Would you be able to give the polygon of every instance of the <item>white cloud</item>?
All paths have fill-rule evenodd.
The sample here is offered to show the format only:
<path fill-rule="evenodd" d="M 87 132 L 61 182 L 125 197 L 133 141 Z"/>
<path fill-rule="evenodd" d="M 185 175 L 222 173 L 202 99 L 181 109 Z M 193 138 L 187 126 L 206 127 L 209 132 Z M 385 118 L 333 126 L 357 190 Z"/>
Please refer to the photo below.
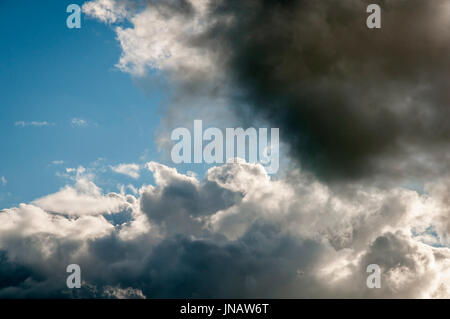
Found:
<path fill-rule="evenodd" d="M 37 121 L 26 122 L 24 121 L 17 121 L 16 123 L 15 121 L 15 126 L 25 127 L 29 126 L 36 127 L 40 127 L 49 126 L 50 124 L 46 121 L 39 122 Z"/>
<path fill-rule="evenodd" d="M 74 127 L 84 127 L 88 125 L 87 121 L 83 119 L 79 118 L 72 118 L 71 121 L 71 125 Z"/>
<path fill-rule="evenodd" d="M 0 184 L 3 186 L 5 186 L 7 183 L 7 179 L 3 176 L 1 176 L 0 180 Z"/>
<path fill-rule="evenodd" d="M 56 212 L 64 214 L 80 216 L 83 215 L 95 215 L 107 213 L 116 213 L 128 208 L 128 204 L 125 197 L 121 194 L 111 193 L 103 196 L 101 190 L 92 182 L 85 178 L 80 178 L 73 187 L 71 186 L 66 186 L 58 192 L 35 200 L 32 204 L 50 212 Z"/>
<path fill-rule="evenodd" d="M 194 16 L 187 17 L 182 14 L 175 14 L 169 19 L 166 12 L 170 5 L 163 2 L 155 2 L 139 12 L 133 12 L 122 5 L 120 1 L 108 0 L 97 0 L 86 3 L 83 7 L 85 13 L 104 22 L 115 22 L 127 17 L 131 23 L 133 27 L 125 28 L 119 26 L 115 29 L 122 48 L 122 55 L 117 65 L 122 71 L 141 76 L 145 74 L 146 68 L 159 69 L 176 73 L 182 77 L 192 71 L 199 72 L 206 77 L 216 74 L 216 68 L 217 64 L 213 62 L 211 53 L 191 46 L 186 40 L 191 37 L 199 34 L 207 28 L 205 16 L 208 0 L 199 0 L 191 1 L 194 11 Z"/>
<path fill-rule="evenodd" d="M 129 184 L 128 186 L 127 184 L 127 187 L 132 193 L 136 195 L 138 193 L 138 189 L 133 186 L 134 185 Z"/>
<path fill-rule="evenodd" d="M 41 208 L 34 205 L 22 204 L 18 207 L 5 210 L 0 214 L 0 246 L 4 246 L 10 237 L 21 238 L 28 238 L 34 235 L 41 234 L 48 234 L 57 238 L 65 237 L 77 239 L 86 239 L 105 236 L 108 233 L 113 230 L 113 226 L 106 221 L 102 216 L 91 216 L 87 215 L 76 219 L 70 219 L 63 216 L 55 215 L 49 213 Z M 46 250 L 45 242 L 41 249 Z M 21 254 L 21 251 L 16 251 L 15 254 Z"/>
<path fill-rule="evenodd" d="M 137 164 L 132 163 L 130 164 L 120 164 L 116 166 L 111 166 L 111 169 L 115 172 L 121 174 L 126 175 L 135 179 L 139 178 L 140 176 L 139 172 L 140 170 L 140 166 Z"/>
<path fill-rule="evenodd" d="M 105 23 L 114 23 L 123 20 L 128 14 L 125 2 L 120 2 L 113 0 L 98 0 L 85 3 L 82 8 L 83 12 L 90 16 L 94 17 Z"/>

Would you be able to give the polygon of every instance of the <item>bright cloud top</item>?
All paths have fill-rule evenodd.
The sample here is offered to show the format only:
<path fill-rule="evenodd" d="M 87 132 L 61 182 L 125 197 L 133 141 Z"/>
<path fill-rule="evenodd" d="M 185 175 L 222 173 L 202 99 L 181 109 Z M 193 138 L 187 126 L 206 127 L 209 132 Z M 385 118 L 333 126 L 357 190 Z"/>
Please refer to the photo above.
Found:
<path fill-rule="evenodd" d="M 120 21 L 127 17 L 134 27 L 128 28 L 117 26 L 115 30 L 123 52 L 117 65 L 121 70 L 139 76 L 144 75 L 148 68 L 159 69 L 170 72 L 175 72 L 179 75 L 193 71 L 200 72 L 206 76 L 216 70 L 211 57 L 211 53 L 194 47 L 188 43 L 189 39 L 205 30 L 206 24 L 205 16 L 208 0 L 197 0 L 190 3 L 184 2 L 178 3 L 182 8 L 183 4 L 192 13 L 188 15 L 179 14 L 168 19 L 168 15 L 177 5 L 176 1 L 171 2 L 157 1 L 154 6 L 149 6 L 145 10 L 136 12 L 127 7 L 124 3 L 112 0 L 86 2 L 83 6 L 83 12 L 104 22 L 113 23 Z"/>

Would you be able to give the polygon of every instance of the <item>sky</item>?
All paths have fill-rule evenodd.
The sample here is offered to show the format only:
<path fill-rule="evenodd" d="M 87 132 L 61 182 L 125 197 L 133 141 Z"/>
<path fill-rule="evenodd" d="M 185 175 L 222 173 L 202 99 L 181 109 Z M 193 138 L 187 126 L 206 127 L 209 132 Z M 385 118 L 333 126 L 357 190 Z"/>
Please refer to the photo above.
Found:
<path fill-rule="evenodd" d="M 159 120 L 158 108 L 165 93 L 160 91 L 147 94 L 134 85 L 131 78 L 114 67 L 120 54 L 120 49 L 110 28 L 92 19 L 83 19 L 83 29 L 69 29 L 65 26 L 68 1 L 45 1 L 41 3 L 33 2 L 2 1 L 1 20 L 1 35 L 7 44 L 0 54 L 1 65 L 0 84 L 2 88 L 2 103 L 0 121 L 2 155 L 0 173 L 7 181 L 0 191 L 1 207 L 8 207 L 32 200 L 57 190 L 65 184 L 66 180 L 58 175 L 64 174 L 66 168 L 86 167 L 101 159 L 104 166 L 137 161 L 143 156 L 157 157 L 153 136 Z M 117 190 L 112 181 L 104 181 L 106 189 Z M 103 179 L 114 178 L 111 174 L 107 174 Z"/>
<path fill-rule="evenodd" d="M 448 298 L 450 294 L 450 204 L 449 55 L 450 0 L 375 1 L 381 9 L 381 29 L 366 28 L 368 0 L 227 1 L 193 0 L 159 0 L 19 1 L 0 1 L 0 34 L 4 44 L 0 56 L 0 298 Z M 270 173 L 262 162 L 239 159 L 224 163 L 176 163 L 171 155 L 175 141 L 171 140 L 173 129 L 182 127 L 194 132 L 194 120 L 201 120 L 204 128 L 279 128 L 280 143 L 267 148 L 279 159 L 279 171 Z M 81 7 L 81 29 L 66 27 L 67 5 L 74 3 Z M 78 264 L 82 270 L 81 287 L 72 289 L 66 285 L 67 265 Z M 368 265 L 380 268 L 381 284 L 379 289 L 367 286 Z"/>

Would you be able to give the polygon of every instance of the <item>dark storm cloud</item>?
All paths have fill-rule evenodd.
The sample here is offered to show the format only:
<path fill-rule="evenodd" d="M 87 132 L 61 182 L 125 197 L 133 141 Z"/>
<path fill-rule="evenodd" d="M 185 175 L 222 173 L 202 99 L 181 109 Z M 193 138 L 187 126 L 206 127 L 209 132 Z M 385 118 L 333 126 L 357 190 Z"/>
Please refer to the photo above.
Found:
<path fill-rule="evenodd" d="M 173 127 L 199 117 L 214 118 L 222 127 L 267 125 L 280 128 L 280 136 L 289 147 L 292 157 L 303 167 L 311 170 L 323 180 L 373 180 L 377 177 L 419 179 L 422 183 L 449 170 L 450 130 L 446 120 L 450 117 L 449 97 L 450 43 L 446 33 L 450 27 L 450 1 L 330 0 L 247 0 L 175 0 L 169 1 L 153 0 L 145 2 L 146 8 L 131 15 L 131 27 L 117 29 L 123 52 L 118 65 L 123 71 L 142 77 L 148 69 L 161 71 L 171 84 L 171 99 L 167 106 L 163 126 Z M 381 6 L 381 29 L 367 29 L 367 6 L 375 2 Z M 223 104 L 230 105 L 234 113 L 223 116 Z M 107 18 L 100 13 L 87 10 L 102 21 Z M 106 4 L 96 3 L 100 9 Z"/>
<path fill-rule="evenodd" d="M 235 98 L 240 106 L 250 104 L 254 112 L 271 121 L 273 126 L 280 127 L 282 137 L 291 147 L 291 151 L 304 167 L 312 169 L 322 178 L 356 178 L 378 174 L 382 169 L 391 174 L 389 165 L 380 165 L 380 159 L 394 158 L 400 161 L 408 161 L 408 149 L 413 146 L 417 152 L 430 152 L 438 155 L 449 146 L 450 130 L 447 124 L 450 113 L 449 103 L 450 40 L 447 32 L 449 24 L 448 1 L 371 1 L 302 0 L 296 1 L 253 0 L 247 1 L 229 0 L 212 2 L 209 16 L 213 24 L 203 36 L 192 39 L 192 45 L 207 48 L 219 55 L 218 61 L 226 61 L 226 71 L 231 77 L 237 92 Z M 374 2 L 379 3 L 382 9 L 382 27 L 379 31 L 366 28 L 366 6 Z"/>

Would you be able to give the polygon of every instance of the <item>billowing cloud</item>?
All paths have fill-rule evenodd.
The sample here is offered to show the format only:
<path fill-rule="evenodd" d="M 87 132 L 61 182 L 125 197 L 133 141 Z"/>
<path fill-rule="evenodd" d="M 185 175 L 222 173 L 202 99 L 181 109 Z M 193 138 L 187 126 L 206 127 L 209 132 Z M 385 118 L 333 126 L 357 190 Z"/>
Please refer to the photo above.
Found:
<path fill-rule="evenodd" d="M 205 223 L 205 218 L 220 210 L 227 208 L 233 205 L 243 197 L 242 192 L 227 189 L 219 184 L 214 180 L 208 178 L 200 184 L 195 177 L 188 176 L 178 173 L 175 169 L 167 167 L 158 163 L 151 162 L 146 165 L 153 172 L 157 187 L 150 185 L 141 189 L 141 210 L 146 213 L 150 221 L 161 226 L 163 230 L 172 234 L 176 233 L 183 234 L 194 234 L 200 237 L 204 231 Z"/>
<path fill-rule="evenodd" d="M 333 189 L 309 174 L 297 170 L 291 172 L 287 178 L 273 179 L 268 176 L 261 165 L 241 161 L 211 168 L 202 181 L 155 162 L 148 163 L 147 167 L 154 175 L 155 185 L 142 186 L 138 197 L 117 194 L 112 197 L 123 204 L 122 210 L 128 211 L 130 217 L 118 224 L 111 216 L 111 194 L 104 195 L 92 182 L 82 181 L 46 198 L 51 199 L 0 211 L 0 269 L 0 296 L 24 297 L 39 296 L 120 298 L 185 297 L 332 297 L 448 297 L 450 274 L 446 216 L 449 179 L 445 178 L 422 194 L 403 188 L 381 189 L 354 184 L 350 187 Z M 70 290 L 65 287 L 65 266 L 74 262 L 84 269 L 82 290 Z M 366 285 L 368 264 L 378 264 L 382 270 L 381 289 L 369 289 Z M 62 198 L 80 196 L 79 203 L 89 203 L 84 207 L 78 206 L 76 216 L 72 201 Z M 94 204 L 92 197 L 105 204 Z"/>

